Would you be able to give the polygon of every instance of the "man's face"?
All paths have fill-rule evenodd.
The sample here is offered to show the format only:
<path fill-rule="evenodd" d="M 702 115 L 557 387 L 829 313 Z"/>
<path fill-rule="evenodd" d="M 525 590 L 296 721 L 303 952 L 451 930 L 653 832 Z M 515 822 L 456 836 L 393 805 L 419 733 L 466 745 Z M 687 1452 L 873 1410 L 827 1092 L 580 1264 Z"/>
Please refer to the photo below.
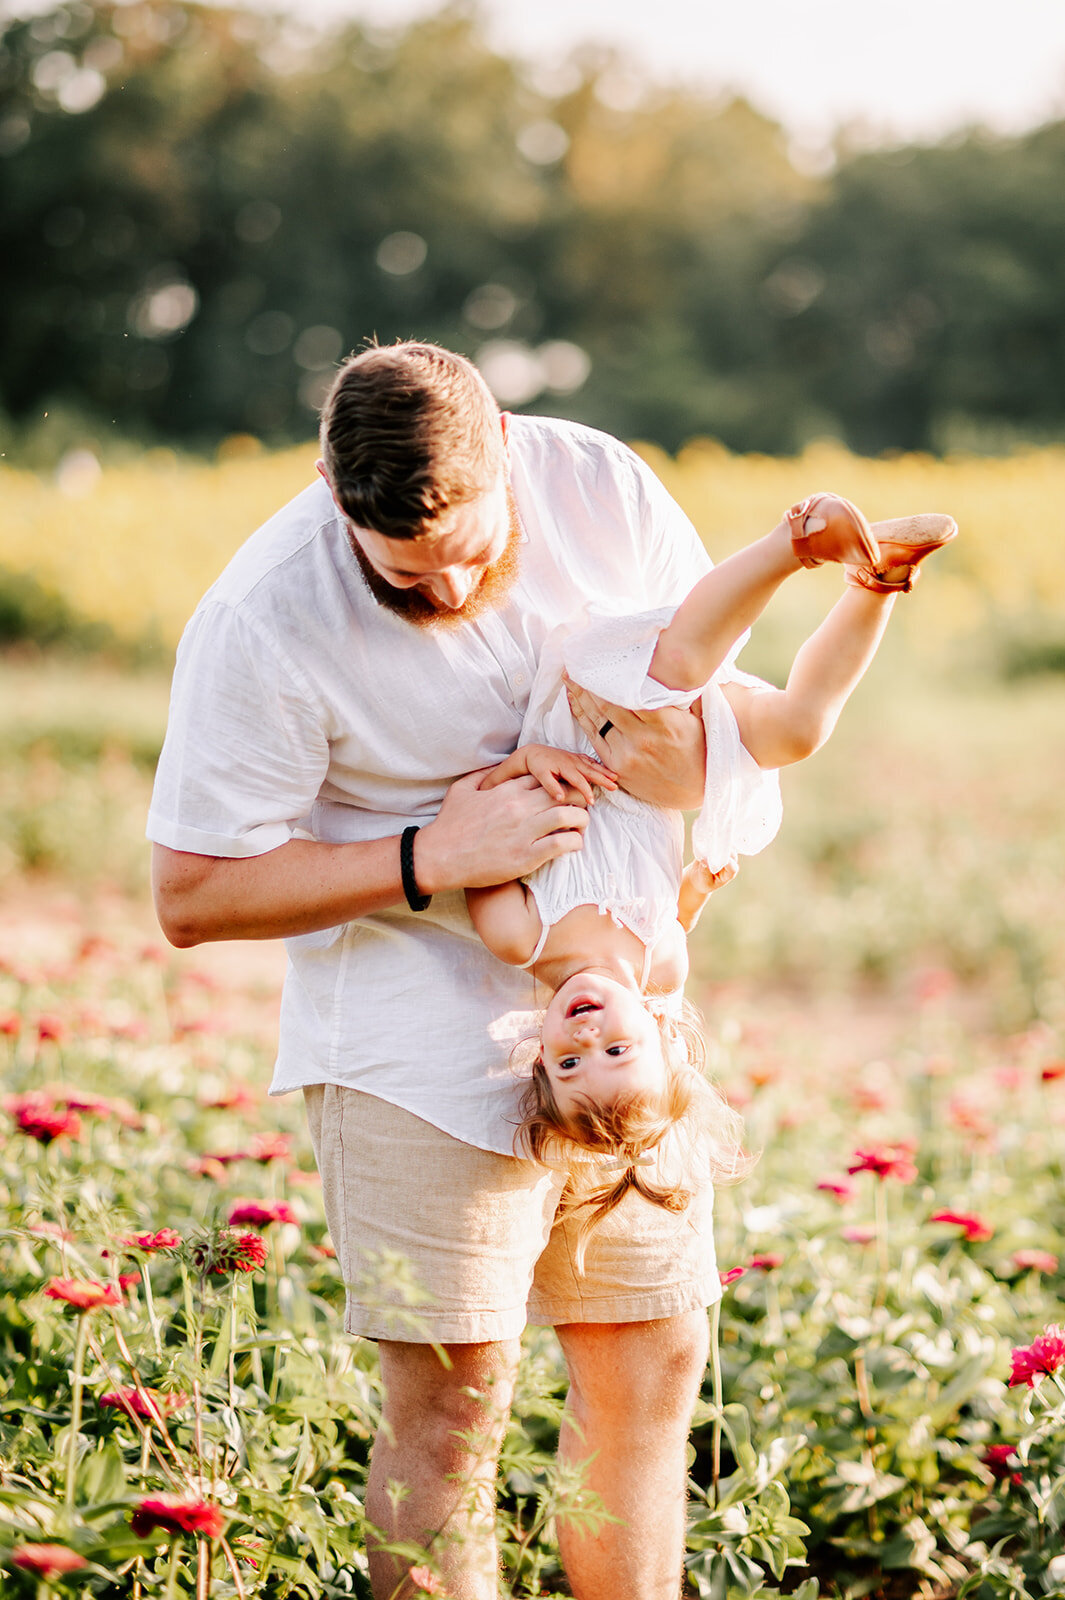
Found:
<path fill-rule="evenodd" d="M 363 576 L 378 601 L 416 626 L 457 626 L 502 604 L 517 576 L 521 527 L 513 498 L 502 472 L 492 490 L 440 518 L 438 531 L 411 540 L 394 539 L 345 521 Z"/>

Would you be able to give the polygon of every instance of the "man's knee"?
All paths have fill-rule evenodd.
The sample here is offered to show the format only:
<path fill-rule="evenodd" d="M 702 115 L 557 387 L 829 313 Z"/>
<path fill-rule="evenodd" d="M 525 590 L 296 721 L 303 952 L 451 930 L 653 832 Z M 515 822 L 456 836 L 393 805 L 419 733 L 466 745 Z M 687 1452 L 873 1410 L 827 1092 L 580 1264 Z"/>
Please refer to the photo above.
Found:
<path fill-rule="evenodd" d="M 704 1372 L 708 1353 L 708 1329 L 706 1313 L 700 1311 L 651 1322 L 616 1325 L 571 1325 L 557 1330 L 567 1361 L 571 1381 L 570 1406 L 577 1419 L 612 1416 L 627 1427 L 645 1425 L 657 1427 L 674 1423 L 687 1428 Z"/>
<path fill-rule="evenodd" d="M 482 1452 L 491 1440 L 500 1438 L 511 1406 L 520 1348 L 518 1341 L 445 1346 L 444 1359 L 433 1347 L 382 1341 L 379 1352 L 383 1390 L 383 1427 L 392 1447 L 402 1452 L 413 1449 L 433 1457 L 448 1471 L 460 1470 L 463 1461 Z"/>

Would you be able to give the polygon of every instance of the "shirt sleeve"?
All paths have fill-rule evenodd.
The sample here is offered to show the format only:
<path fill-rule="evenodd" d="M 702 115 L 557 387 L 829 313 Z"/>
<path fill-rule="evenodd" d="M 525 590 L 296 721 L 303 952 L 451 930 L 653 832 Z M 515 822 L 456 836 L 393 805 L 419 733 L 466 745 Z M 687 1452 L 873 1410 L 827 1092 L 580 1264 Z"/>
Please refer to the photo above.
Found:
<path fill-rule="evenodd" d="M 691 521 L 649 466 L 633 452 L 626 450 L 635 480 L 637 514 L 643 536 L 645 555 L 644 576 L 646 600 L 644 610 L 670 605 L 676 606 L 713 564 Z"/>
<path fill-rule="evenodd" d="M 172 691 L 168 730 L 157 772 L 147 830 L 148 838 L 172 849 L 220 857 L 249 857 L 263 854 L 287 842 L 312 808 L 328 769 L 329 744 L 313 694 L 285 655 L 231 606 L 209 601 L 192 618 L 179 647 Z"/>

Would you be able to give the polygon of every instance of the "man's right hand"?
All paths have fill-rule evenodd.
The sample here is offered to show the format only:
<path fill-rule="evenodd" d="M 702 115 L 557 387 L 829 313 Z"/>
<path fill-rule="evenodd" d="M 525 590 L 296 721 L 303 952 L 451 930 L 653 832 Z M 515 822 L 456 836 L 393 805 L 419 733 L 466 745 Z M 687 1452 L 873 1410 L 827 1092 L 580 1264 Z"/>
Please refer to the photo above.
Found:
<path fill-rule="evenodd" d="M 422 893 L 430 894 L 450 889 L 484 887 L 521 878 L 547 861 L 581 848 L 583 831 L 587 824 L 587 801 L 575 790 L 569 790 L 563 803 L 552 799 L 532 775 L 514 778 L 491 787 L 481 786 L 494 767 L 466 775 L 451 784 L 436 818 L 421 828 L 415 839 L 415 876 Z"/>

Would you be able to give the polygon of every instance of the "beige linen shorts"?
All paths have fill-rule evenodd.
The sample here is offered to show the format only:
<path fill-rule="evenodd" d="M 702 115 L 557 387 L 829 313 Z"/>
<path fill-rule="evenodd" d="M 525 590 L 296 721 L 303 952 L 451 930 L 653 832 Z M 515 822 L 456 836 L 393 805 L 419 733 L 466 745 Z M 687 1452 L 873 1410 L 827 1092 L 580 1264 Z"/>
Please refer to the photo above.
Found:
<path fill-rule="evenodd" d="M 380 1098 L 337 1085 L 321 1084 L 304 1089 L 313 1145 L 323 1182 L 326 1216 L 347 1290 L 346 1329 L 354 1335 L 416 1343 L 472 1343 L 515 1339 L 528 1322 L 547 1325 L 644 1321 L 677 1315 L 711 1304 L 721 1294 L 712 1236 L 713 1187 L 707 1184 L 681 1216 L 673 1215 L 632 1193 L 591 1233 L 583 1274 L 575 1267 L 576 1223 L 555 1220 L 563 1178 L 535 1163 L 470 1146 Z"/>

